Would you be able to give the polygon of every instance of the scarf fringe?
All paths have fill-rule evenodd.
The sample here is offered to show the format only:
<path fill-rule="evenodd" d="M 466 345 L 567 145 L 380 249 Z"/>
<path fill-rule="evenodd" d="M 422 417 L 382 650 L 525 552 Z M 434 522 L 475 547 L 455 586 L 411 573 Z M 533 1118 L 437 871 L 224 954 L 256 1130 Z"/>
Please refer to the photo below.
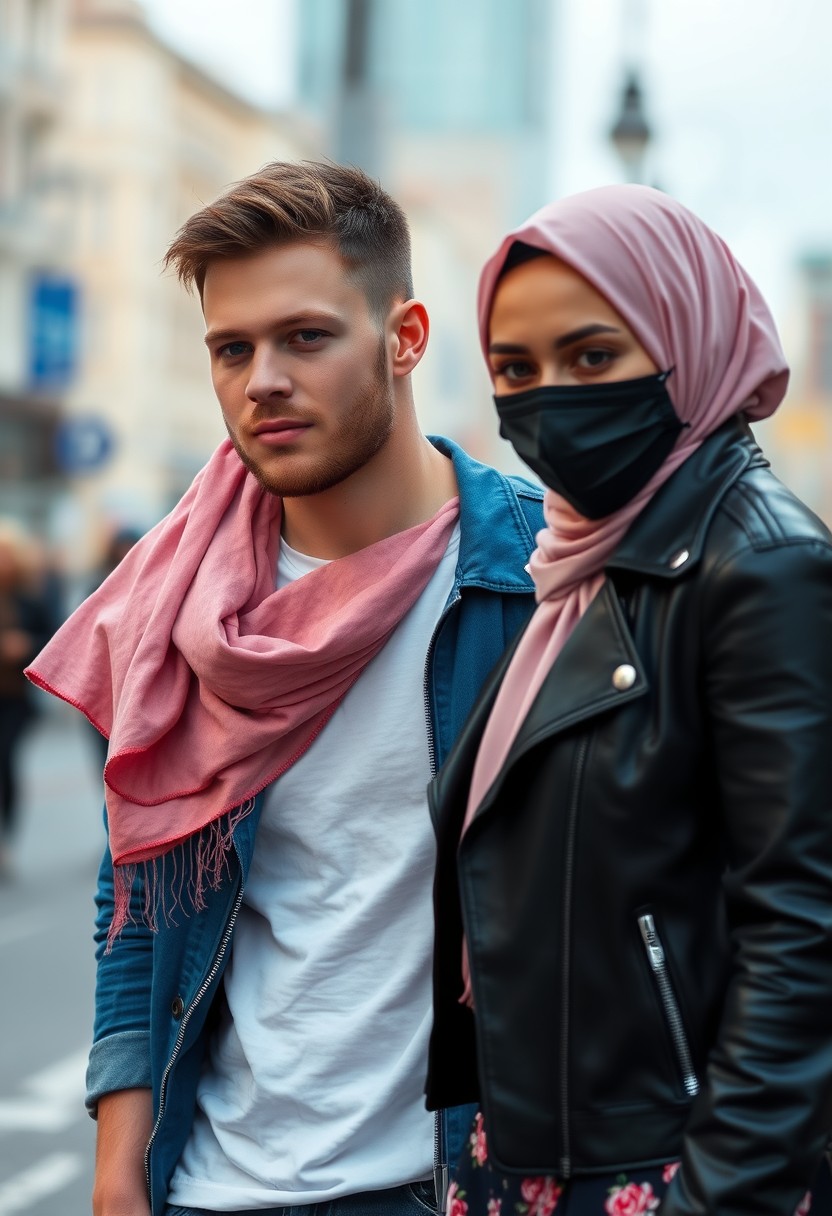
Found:
<path fill-rule="evenodd" d="M 109 954 L 125 927 L 142 925 L 155 934 L 161 927 L 177 927 L 180 916 L 186 918 L 207 908 L 207 891 L 217 891 L 230 870 L 229 855 L 237 826 L 254 808 L 254 798 L 249 800 L 208 824 L 197 833 L 184 839 L 159 856 L 142 862 L 116 865 L 113 870 L 113 913 L 108 931 L 105 953 Z"/>

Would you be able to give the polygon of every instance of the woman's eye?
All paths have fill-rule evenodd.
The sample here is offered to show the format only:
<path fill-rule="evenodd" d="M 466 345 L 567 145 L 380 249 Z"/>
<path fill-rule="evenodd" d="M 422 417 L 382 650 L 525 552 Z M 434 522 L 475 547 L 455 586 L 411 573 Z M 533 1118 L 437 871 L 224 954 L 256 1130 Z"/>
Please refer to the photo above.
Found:
<path fill-rule="evenodd" d="M 579 366 L 586 370 L 598 370 L 606 367 L 613 358 L 612 352 L 606 350 L 593 348 L 583 351 L 578 357 L 576 361 Z"/>
<path fill-rule="evenodd" d="M 526 379 L 534 374 L 534 369 L 530 363 L 517 360 L 503 365 L 497 369 L 495 374 L 504 378 L 509 381 L 516 381 Z"/>

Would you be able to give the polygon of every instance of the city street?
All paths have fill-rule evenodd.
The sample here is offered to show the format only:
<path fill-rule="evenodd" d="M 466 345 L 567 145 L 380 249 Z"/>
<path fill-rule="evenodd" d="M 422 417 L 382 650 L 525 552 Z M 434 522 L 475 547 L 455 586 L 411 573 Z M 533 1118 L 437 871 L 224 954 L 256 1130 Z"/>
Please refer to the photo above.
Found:
<path fill-rule="evenodd" d="M 94 972 L 92 933 L 94 879 L 103 842 L 100 789 L 95 770 L 97 754 L 80 715 L 64 706 L 48 705 L 25 740 L 23 762 L 23 803 L 12 877 L 0 882 L 0 1147 L 0 1216 L 89 1216 L 95 1126 L 83 1107 L 84 1074 L 91 1033 Z"/>

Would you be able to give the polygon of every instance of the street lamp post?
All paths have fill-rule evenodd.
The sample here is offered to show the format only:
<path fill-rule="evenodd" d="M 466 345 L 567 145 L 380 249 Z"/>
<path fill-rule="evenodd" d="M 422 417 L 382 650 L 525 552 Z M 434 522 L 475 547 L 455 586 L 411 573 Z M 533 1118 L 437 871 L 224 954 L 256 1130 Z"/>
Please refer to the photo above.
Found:
<path fill-rule="evenodd" d="M 334 144 L 335 158 L 342 163 L 358 165 L 373 176 L 381 175 L 383 165 L 383 100 L 374 84 L 370 70 L 371 40 L 374 21 L 374 0 L 346 0 L 344 38 L 341 55 L 338 103 L 335 119 Z"/>
<path fill-rule="evenodd" d="M 631 71 L 625 81 L 618 115 L 609 133 L 610 140 L 622 164 L 627 182 L 643 182 L 646 154 L 652 133 L 645 114 L 642 90 L 636 71 Z"/>

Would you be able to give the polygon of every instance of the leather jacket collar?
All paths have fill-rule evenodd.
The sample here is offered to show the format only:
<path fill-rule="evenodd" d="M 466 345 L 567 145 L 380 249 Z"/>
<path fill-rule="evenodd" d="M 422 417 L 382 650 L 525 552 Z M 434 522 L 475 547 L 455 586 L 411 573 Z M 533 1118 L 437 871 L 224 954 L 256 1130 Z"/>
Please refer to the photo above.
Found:
<path fill-rule="evenodd" d="M 684 573 L 700 560 L 705 537 L 714 512 L 726 491 L 743 471 L 751 465 L 768 465 L 767 461 L 753 439 L 750 429 L 742 417 L 734 417 L 715 431 L 661 488 L 643 512 L 638 516 L 607 564 L 607 571 L 625 570 L 672 579 Z"/>

